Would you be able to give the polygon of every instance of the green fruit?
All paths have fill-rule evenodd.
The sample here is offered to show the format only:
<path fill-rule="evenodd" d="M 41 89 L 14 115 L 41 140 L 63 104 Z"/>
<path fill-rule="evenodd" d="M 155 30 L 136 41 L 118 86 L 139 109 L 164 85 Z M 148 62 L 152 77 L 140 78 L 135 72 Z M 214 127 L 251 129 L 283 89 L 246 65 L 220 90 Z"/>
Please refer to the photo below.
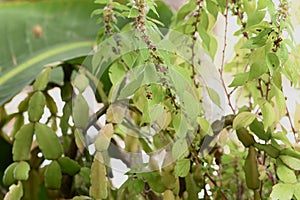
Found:
<path fill-rule="evenodd" d="M 260 185 L 259 177 L 258 166 L 256 156 L 257 153 L 255 147 L 251 146 L 250 145 L 248 152 L 248 154 L 245 161 L 244 167 L 246 182 L 247 187 L 254 190 L 258 189 Z"/>
<path fill-rule="evenodd" d="M 52 161 L 46 168 L 44 176 L 45 178 L 45 187 L 49 188 L 50 189 L 59 189 L 61 185 L 62 176 L 61 171 L 61 170 L 60 166 L 57 161 Z"/>
<path fill-rule="evenodd" d="M 46 103 L 46 99 L 43 93 L 39 91 L 36 91 L 32 96 L 29 101 L 28 116 L 29 114 L 29 121 L 34 122 L 35 122 L 39 121 L 42 116 L 44 112 L 44 108 Z"/>
<path fill-rule="evenodd" d="M 16 134 L 12 152 L 13 154 L 13 160 L 16 161 L 29 160 L 30 158 L 30 151 L 32 143 L 34 131 L 34 125 L 33 123 L 29 123 L 22 126 L 18 132 Z"/>
<path fill-rule="evenodd" d="M 7 186 L 10 185 L 11 185 L 16 182 L 16 179 L 14 177 L 14 170 L 18 164 L 19 163 L 15 162 L 11 164 L 6 168 L 6 171 L 5 169 L 3 177 L 2 181 L 3 179 L 3 184 Z"/>
<path fill-rule="evenodd" d="M 88 125 L 89 119 L 89 107 L 85 99 L 82 95 L 83 94 L 78 94 L 74 102 L 73 111 L 73 118 L 75 126 L 78 128 L 84 129 Z"/>
<path fill-rule="evenodd" d="M 61 168 L 62 172 L 70 175 L 73 176 L 79 172 L 81 167 L 80 166 L 77 162 L 73 160 L 68 157 L 60 157 L 58 160 L 58 162 Z"/>
<path fill-rule="evenodd" d="M 273 158 L 277 158 L 279 156 L 280 152 L 279 150 L 274 147 L 270 144 L 261 144 L 255 143 L 254 146 L 260 150 L 266 152 L 269 156 Z"/>
<path fill-rule="evenodd" d="M 237 132 L 237 136 L 238 138 L 242 143 L 245 147 L 248 147 L 254 144 L 255 142 L 254 138 L 249 132 L 246 128 L 240 128 L 235 132 Z"/>
<path fill-rule="evenodd" d="M 42 70 L 42 74 L 41 72 L 40 74 L 36 79 L 33 85 L 34 90 L 41 90 L 39 91 L 46 89 L 48 82 L 49 82 L 51 69 L 52 68 L 48 67 L 43 71 Z"/>
<path fill-rule="evenodd" d="M 35 126 L 35 128 L 36 136 L 39 147 L 41 150 L 45 158 L 48 159 L 52 160 L 53 159 L 57 159 L 62 156 L 63 150 L 63 149 L 58 137 L 57 136 L 55 132 L 49 127 L 46 125 L 40 123 L 36 123 Z"/>
<path fill-rule="evenodd" d="M 27 162 L 23 161 L 22 161 L 18 163 L 14 170 L 14 178 L 17 180 L 23 180 L 23 181 L 28 179 L 29 177 L 30 166 Z"/>

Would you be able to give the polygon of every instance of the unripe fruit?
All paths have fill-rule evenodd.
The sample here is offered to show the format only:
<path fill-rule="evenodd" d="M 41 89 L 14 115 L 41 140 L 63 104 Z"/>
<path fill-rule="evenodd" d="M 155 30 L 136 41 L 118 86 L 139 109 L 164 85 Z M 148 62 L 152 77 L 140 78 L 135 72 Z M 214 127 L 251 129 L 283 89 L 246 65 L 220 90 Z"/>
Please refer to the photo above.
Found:
<path fill-rule="evenodd" d="M 249 132 L 246 128 L 241 128 L 236 131 L 238 139 L 240 140 L 245 147 L 248 147 L 254 144 L 255 142 L 254 138 Z"/>
<path fill-rule="evenodd" d="M 249 148 L 247 157 L 245 161 L 244 167 L 246 182 L 248 188 L 251 189 L 255 190 L 259 188 L 260 184 L 259 177 L 258 166 L 256 156 L 256 152 L 257 154 L 255 147 L 251 146 Z"/>

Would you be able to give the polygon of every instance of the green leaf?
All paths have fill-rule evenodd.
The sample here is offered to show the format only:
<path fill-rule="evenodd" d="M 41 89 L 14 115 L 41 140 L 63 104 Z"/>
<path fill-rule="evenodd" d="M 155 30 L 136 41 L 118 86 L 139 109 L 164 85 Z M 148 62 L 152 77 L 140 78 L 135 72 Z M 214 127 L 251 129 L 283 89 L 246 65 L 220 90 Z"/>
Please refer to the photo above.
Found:
<path fill-rule="evenodd" d="M 159 173 L 155 172 L 150 172 L 152 173 L 146 173 L 142 174 L 142 177 L 146 179 L 147 180 L 150 187 L 154 192 L 161 193 L 165 191 L 166 189 L 162 182 L 162 178 Z"/>
<path fill-rule="evenodd" d="M 204 29 L 205 30 L 207 31 L 209 26 L 209 19 L 207 13 L 203 10 L 200 14 L 200 22 L 199 22 Z"/>
<path fill-rule="evenodd" d="M 141 194 L 139 193 L 143 192 L 144 188 L 145 188 L 145 184 L 143 180 L 141 179 L 135 179 L 132 184 L 129 185 L 130 190 L 134 191 L 136 194 Z"/>
<path fill-rule="evenodd" d="M 22 182 L 19 182 L 18 185 L 15 185 L 15 184 L 9 187 L 9 192 L 5 195 L 4 200 L 21 200 L 21 199 L 23 196 L 23 191 Z"/>
<path fill-rule="evenodd" d="M 276 54 L 274 53 L 268 53 L 266 57 L 266 59 L 267 65 L 271 74 L 273 74 L 273 72 L 279 68 L 280 62 Z"/>
<path fill-rule="evenodd" d="M 244 0 L 243 2 L 243 6 L 245 11 L 248 16 L 253 14 L 255 12 L 256 8 L 256 0 Z"/>
<path fill-rule="evenodd" d="M 185 138 L 188 130 L 188 123 L 186 118 L 183 113 L 179 113 L 173 117 L 173 121 L 172 123 L 175 130 L 176 136 L 180 138 Z"/>
<path fill-rule="evenodd" d="M 129 12 L 127 17 L 130 18 L 136 18 L 137 17 L 139 13 L 137 9 L 132 7 Z"/>
<path fill-rule="evenodd" d="M 172 155 L 174 159 L 175 159 L 179 158 L 183 156 L 187 153 L 188 149 L 188 147 L 187 143 L 185 139 L 181 139 L 177 140 L 174 144 L 172 148 Z"/>
<path fill-rule="evenodd" d="M 300 189 L 300 183 L 295 183 L 297 184 L 293 184 L 294 190 L 294 196 L 297 198 L 295 199 L 300 199 L 300 192 L 299 187 Z"/>
<path fill-rule="evenodd" d="M 213 136 L 213 131 L 209 122 L 210 121 L 208 121 L 204 118 L 200 117 L 202 118 L 199 118 L 199 123 L 201 130 L 202 130 L 208 135 Z"/>
<path fill-rule="evenodd" d="M 44 94 L 40 91 L 36 91 L 31 97 L 29 103 L 28 111 L 29 119 L 31 122 L 35 122 L 39 121 L 42 116 L 44 112 L 44 108 L 46 104 L 46 99 Z"/>
<path fill-rule="evenodd" d="M 245 72 L 243 73 L 239 73 L 234 75 L 234 79 L 233 80 L 229 86 L 230 87 L 242 86 L 245 85 L 249 78 L 249 72 Z"/>
<path fill-rule="evenodd" d="M 270 195 L 271 198 L 273 199 L 277 199 L 281 200 L 286 199 L 292 199 L 294 191 L 293 185 L 291 184 L 281 183 L 277 183 L 279 184 L 274 185 L 272 189 L 272 191 Z"/>
<path fill-rule="evenodd" d="M 24 125 L 20 128 L 20 130 L 16 133 L 15 140 L 15 141 L 13 145 L 13 159 L 14 161 L 29 160 L 30 158 L 30 151 L 32 143 L 34 131 L 34 124 L 32 123 Z"/>
<path fill-rule="evenodd" d="M 87 196 L 81 196 L 83 195 L 79 196 L 76 196 L 71 199 L 74 200 L 90 200 L 93 199 Z"/>
<path fill-rule="evenodd" d="M 151 118 L 150 122 L 154 122 L 158 119 L 163 115 L 165 111 L 164 110 L 164 106 L 157 104 L 152 105 L 150 108 L 150 113 L 149 111 L 150 116 L 150 120 Z"/>
<path fill-rule="evenodd" d="M 251 124 L 256 117 L 255 115 L 249 112 L 243 112 L 239 113 L 234 119 L 233 122 L 233 129 L 237 130 L 237 129 L 248 126 L 250 124 Z"/>
<path fill-rule="evenodd" d="M 253 37 L 249 39 L 245 42 L 245 44 L 240 48 L 245 49 L 245 48 L 248 49 L 252 49 L 261 47 L 266 45 L 266 39 L 261 37 Z"/>
<path fill-rule="evenodd" d="M 56 115 L 58 111 L 57 104 L 52 97 L 53 96 L 51 96 L 47 93 L 45 94 L 46 100 L 46 105 L 51 113 L 52 115 L 56 116 Z"/>
<path fill-rule="evenodd" d="M 250 67 L 249 81 L 250 80 L 256 79 L 258 78 L 262 75 L 267 72 L 268 69 L 266 64 L 261 62 L 254 62 Z"/>
<path fill-rule="evenodd" d="M 46 168 L 44 176 L 45 178 L 45 187 L 49 188 L 50 189 L 59 189 L 61 185 L 62 176 L 61 171 L 61 169 L 57 161 L 55 160 L 51 162 Z"/>
<path fill-rule="evenodd" d="M 79 90 L 80 94 L 81 92 L 82 94 L 89 85 L 89 80 L 83 73 L 79 73 L 81 74 L 77 75 L 73 82 L 75 87 Z"/>
<path fill-rule="evenodd" d="M 221 103 L 220 98 L 221 98 L 219 94 L 218 95 L 217 91 L 209 87 L 206 87 L 206 91 L 207 91 L 209 96 L 213 103 L 219 107 L 220 109 L 221 107 Z"/>
<path fill-rule="evenodd" d="M 105 4 L 109 3 L 109 0 L 95 0 L 95 3 L 100 4 Z"/>
<path fill-rule="evenodd" d="M 264 128 L 264 124 L 256 119 L 254 119 L 254 120 L 250 125 L 250 127 L 249 125 L 251 131 L 260 139 L 267 141 L 269 140 L 271 136 L 270 131 L 266 131 L 265 133 Z"/>
<path fill-rule="evenodd" d="M 22 180 L 24 181 L 28 179 L 29 177 L 30 166 L 27 162 L 23 161 L 22 161 L 20 162 L 16 165 L 16 166 L 14 170 L 14 178 L 17 180 Z"/>
<path fill-rule="evenodd" d="M 267 0 L 258 0 L 257 6 L 257 10 L 259 10 L 263 9 L 267 7 Z"/>
<path fill-rule="evenodd" d="M 276 105 L 278 109 L 279 116 L 280 118 L 284 116 L 286 112 L 286 100 L 284 95 L 282 91 L 275 86 L 273 86 L 274 92 L 275 90 Z"/>
<path fill-rule="evenodd" d="M 0 4 L 0 32 L 4 35 L 0 39 L 1 46 L 0 49 L 0 106 L 7 101 L 32 81 L 36 77 L 46 64 L 55 62 L 68 60 L 71 58 L 87 55 L 90 51 L 97 33 L 96 19 L 90 19 L 90 13 L 98 7 L 90 0 L 76 0 L 72 1 L 64 0 L 52 0 L 54 1 L 21 2 L 17 3 L 13 2 L 7 2 L 4 4 Z"/>
<path fill-rule="evenodd" d="M 188 159 L 181 159 L 176 162 L 175 170 L 174 172 L 176 176 L 183 177 L 187 176 L 188 172 L 189 174 L 190 166 L 190 160 Z"/>
<path fill-rule="evenodd" d="M 179 9 L 174 17 L 173 23 L 173 27 L 175 25 L 176 27 L 179 23 L 180 25 L 180 22 L 184 20 L 186 16 L 190 14 L 196 7 L 196 4 L 194 2 L 190 2 L 184 5 Z"/>
<path fill-rule="evenodd" d="M 78 149 L 81 153 L 83 153 L 85 148 L 85 141 L 82 131 L 78 129 L 76 129 L 74 133 L 75 138 L 75 142 Z"/>
<path fill-rule="evenodd" d="M 297 178 L 294 171 L 284 165 L 280 159 L 279 158 L 276 162 L 277 166 L 276 173 L 279 179 L 280 180 L 284 182 L 285 183 L 293 183 L 297 182 Z"/>
<path fill-rule="evenodd" d="M 208 12 L 216 19 L 214 20 L 217 20 L 219 8 L 218 7 L 212 0 L 206 0 L 207 8 Z"/>
<path fill-rule="evenodd" d="M 91 179 L 90 196 L 94 198 L 95 199 L 106 199 L 108 195 L 107 185 L 108 183 L 106 175 L 106 169 L 104 164 L 102 163 L 101 163 L 103 159 L 101 153 L 97 152 L 91 167 Z"/>
<path fill-rule="evenodd" d="M 52 160 L 53 159 L 57 159 L 62 156 L 63 151 L 62 146 L 57 135 L 56 134 L 51 128 L 44 124 L 38 123 L 36 123 L 35 126 L 35 132 L 38 144 L 45 158 L 48 159 Z"/>
<path fill-rule="evenodd" d="M 147 2 L 147 5 L 150 9 L 152 11 L 155 13 L 158 18 L 159 16 L 159 15 L 156 8 L 158 6 L 156 4 L 153 0 L 149 0 L 145 2 Z"/>
<path fill-rule="evenodd" d="M 265 102 L 262 107 L 261 109 L 263 118 L 264 128 L 266 130 L 275 122 L 276 116 L 273 106 L 268 102 Z"/>
<path fill-rule="evenodd" d="M 19 163 L 15 162 L 11 164 L 5 169 L 3 177 L 3 184 L 7 186 L 12 185 L 15 181 L 16 183 L 16 179 L 14 177 L 14 170 L 18 164 Z"/>
<path fill-rule="evenodd" d="M 204 28 L 201 23 L 199 23 L 197 28 L 200 36 L 202 40 L 202 42 L 208 51 L 210 50 L 210 46 L 211 38 L 210 36 Z"/>
<path fill-rule="evenodd" d="M 252 26 L 258 25 L 265 17 L 266 13 L 266 11 L 256 11 L 256 12 L 252 14 L 249 17 L 248 15 L 247 24 L 247 28 L 248 28 Z"/>
<path fill-rule="evenodd" d="M 95 146 L 96 150 L 100 152 L 105 151 L 107 150 L 110 144 L 110 138 L 106 137 L 106 135 L 104 135 L 104 134 L 100 132 L 97 136 L 94 145 L 95 143 Z"/>
<path fill-rule="evenodd" d="M 79 172 L 81 168 L 80 167 L 80 166 L 76 161 L 71 159 L 72 158 L 66 157 L 60 157 L 58 160 L 59 166 L 60 164 L 61 170 L 62 172 L 70 175 L 73 176 Z"/>
<path fill-rule="evenodd" d="M 133 94 L 137 89 L 141 87 L 144 77 L 144 73 L 139 74 L 134 80 L 133 80 L 129 83 L 122 89 L 118 98 L 121 99 L 122 99 L 129 96 L 133 95 Z"/>
<path fill-rule="evenodd" d="M 52 68 L 48 67 L 47 68 L 43 70 L 41 74 L 37 77 L 33 85 L 34 90 L 44 90 L 46 87 L 50 79 L 50 75 L 51 69 Z"/>
<path fill-rule="evenodd" d="M 182 99 L 184 108 L 183 108 L 186 113 L 187 113 L 187 117 L 191 119 L 194 119 L 200 115 L 199 101 L 195 95 L 190 92 L 189 93 L 186 89 L 183 94 L 183 95 Z M 214 96 L 210 98 L 214 98 L 214 100 L 212 99 L 215 104 L 220 105 L 220 102 L 217 101 L 220 101 L 218 94 L 213 90 L 210 90 L 210 93 L 208 93 Z M 219 104 L 217 104 L 218 102 Z"/>
<path fill-rule="evenodd" d="M 280 155 L 280 157 L 279 157 L 284 164 L 290 168 L 294 170 L 300 170 L 300 160 L 296 158 L 289 156 L 284 155 Z"/>
<path fill-rule="evenodd" d="M 89 106 L 87 102 L 81 93 L 79 93 L 76 97 L 74 102 L 73 105 L 73 112 L 72 114 L 74 123 L 77 128 L 85 129 L 88 124 L 89 118 Z"/>

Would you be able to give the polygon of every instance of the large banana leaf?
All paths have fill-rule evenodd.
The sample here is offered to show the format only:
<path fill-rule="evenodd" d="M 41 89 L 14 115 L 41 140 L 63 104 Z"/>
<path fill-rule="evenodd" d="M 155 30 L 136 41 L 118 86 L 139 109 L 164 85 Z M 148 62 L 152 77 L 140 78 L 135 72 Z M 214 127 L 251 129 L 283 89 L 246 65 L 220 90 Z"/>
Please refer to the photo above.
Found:
<path fill-rule="evenodd" d="M 4 3 L 0 3 L 0 105 L 6 102 L 21 90 L 25 86 L 31 82 L 46 64 L 58 61 L 62 61 L 77 57 L 86 55 L 90 52 L 98 30 L 96 20 L 90 17 L 91 12 L 98 6 L 91 0 L 52 0 L 50 1 L 18 2 Z"/>

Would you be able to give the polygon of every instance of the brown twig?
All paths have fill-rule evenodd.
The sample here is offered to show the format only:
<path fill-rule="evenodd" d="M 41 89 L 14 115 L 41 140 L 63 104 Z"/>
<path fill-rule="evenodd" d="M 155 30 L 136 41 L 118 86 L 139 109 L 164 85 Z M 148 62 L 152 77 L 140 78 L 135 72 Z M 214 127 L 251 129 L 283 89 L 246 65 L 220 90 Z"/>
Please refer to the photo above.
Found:
<path fill-rule="evenodd" d="M 235 110 L 233 106 L 230 98 L 232 93 L 231 92 L 229 93 L 226 86 L 223 76 L 224 67 L 225 63 L 225 59 L 227 43 L 227 39 L 228 25 L 228 11 L 229 9 L 228 0 L 226 0 L 225 20 L 224 38 L 224 42 L 223 46 L 222 57 L 221 66 L 219 70 L 221 80 L 222 84 L 223 87 L 226 94 L 227 100 L 228 100 L 228 104 L 231 109 L 233 113 L 234 114 L 235 114 Z"/>

